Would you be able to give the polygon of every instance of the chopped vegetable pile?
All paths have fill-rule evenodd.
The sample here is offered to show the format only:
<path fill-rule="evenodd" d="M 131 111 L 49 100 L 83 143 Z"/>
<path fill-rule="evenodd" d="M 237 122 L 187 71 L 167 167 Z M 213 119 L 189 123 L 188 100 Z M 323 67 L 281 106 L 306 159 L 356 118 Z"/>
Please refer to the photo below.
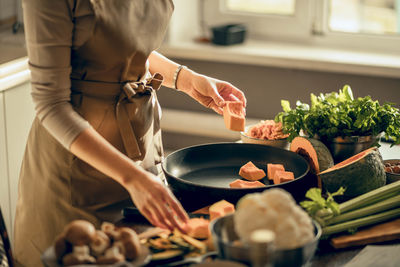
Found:
<path fill-rule="evenodd" d="M 394 144 L 400 144 L 400 111 L 391 103 L 387 103 L 380 105 L 378 101 L 372 100 L 370 96 L 362 97 L 354 99 L 350 86 L 345 85 L 341 91 L 324 94 L 317 96 L 311 93 L 311 108 L 308 104 L 297 101 L 295 109 L 291 109 L 289 101 L 281 100 L 283 111 L 276 115 L 275 121 L 283 122 L 283 131 L 289 134 L 289 141 L 298 136 L 301 130 L 310 136 L 316 136 L 324 140 L 329 140 L 336 137 L 355 136 L 366 136 L 371 135 L 376 136 L 384 131 L 387 138 L 391 136 L 394 140 Z"/>

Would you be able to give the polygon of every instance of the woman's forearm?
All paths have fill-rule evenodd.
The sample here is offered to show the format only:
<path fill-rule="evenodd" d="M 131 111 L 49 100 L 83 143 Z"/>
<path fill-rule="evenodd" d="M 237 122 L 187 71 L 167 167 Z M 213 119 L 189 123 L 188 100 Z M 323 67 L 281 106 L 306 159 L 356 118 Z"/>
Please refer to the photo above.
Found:
<path fill-rule="evenodd" d="M 126 187 L 130 186 L 133 182 L 133 177 L 138 177 L 145 171 L 138 167 L 126 156 L 113 146 L 91 127 L 80 133 L 76 139 L 72 143 L 70 148 L 71 152 L 81 159 L 118 182 L 123 186 Z"/>
<path fill-rule="evenodd" d="M 185 232 L 184 223 L 188 221 L 188 216 L 180 204 L 173 195 L 157 177 L 134 164 L 134 162 L 114 147 L 92 128 L 88 128 L 79 134 L 70 147 L 71 152 L 97 169 L 118 182 L 128 191 L 135 205 L 148 220 L 154 225 L 172 230 L 175 228 Z"/>
<path fill-rule="evenodd" d="M 149 57 L 149 68 L 151 73 L 153 74 L 157 72 L 162 74 L 164 78 L 163 85 L 170 88 L 174 88 L 174 75 L 179 65 L 178 64 L 155 51 L 153 51 Z M 192 85 L 191 83 L 194 73 L 191 69 L 183 68 L 179 73 L 176 86 L 179 90 L 184 91 L 189 90 Z"/>

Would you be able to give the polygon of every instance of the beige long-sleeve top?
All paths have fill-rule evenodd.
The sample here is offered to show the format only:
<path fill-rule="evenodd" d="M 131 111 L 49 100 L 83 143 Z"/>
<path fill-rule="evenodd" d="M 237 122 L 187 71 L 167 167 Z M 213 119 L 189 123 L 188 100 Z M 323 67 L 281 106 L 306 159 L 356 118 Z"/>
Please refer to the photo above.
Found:
<path fill-rule="evenodd" d="M 165 16 L 166 10 L 171 11 L 173 5 L 171 1 L 150 0 L 146 1 L 121 0 L 108 2 L 103 0 L 24 0 L 23 4 L 26 38 L 32 86 L 32 96 L 37 115 L 44 127 L 61 143 L 68 149 L 73 141 L 82 131 L 91 125 L 76 112 L 70 102 L 71 86 L 71 78 L 85 80 L 112 82 L 135 81 L 146 74 L 146 61 L 150 53 L 160 45 L 170 16 Z M 125 29 L 120 29 L 121 24 L 114 23 L 109 19 L 117 16 L 126 20 Z M 151 7 L 151 15 L 146 14 Z M 122 35 L 118 32 L 131 33 Z M 104 27 L 96 27 L 97 23 Z"/>

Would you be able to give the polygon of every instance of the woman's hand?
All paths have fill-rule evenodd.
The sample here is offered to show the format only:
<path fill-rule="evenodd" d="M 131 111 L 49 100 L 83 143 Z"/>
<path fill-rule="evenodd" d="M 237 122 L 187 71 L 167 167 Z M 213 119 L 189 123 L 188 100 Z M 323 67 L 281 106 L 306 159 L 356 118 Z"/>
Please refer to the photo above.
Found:
<path fill-rule="evenodd" d="M 201 104 L 207 107 L 212 109 L 219 114 L 222 114 L 225 101 L 240 101 L 243 103 L 243 107 L 246 107 L 246 103 L 247 101 L 243 92 L 231 84 L 227 82 L 219 80 L 213 78 L 198 74 L 188 69 L 184 68 L 180 71 L 177 82 L 177 88 L 190 96 L 196 100 Z"/>
<path fill-rule="evenodd" d="M 186 232 L 185 227 L 188 217 L 182 206 L 168 188 L 162 183 L 158 177 L 149 172 L 143 171 L 140 176 L 132 179 L 132 183 L 124 187 L 129 191 L 129 193 L 135 205 L 139 210 L 143 216 L 147 218 L 149 222 L 155 226 L 172 230 L 177 227 L 181 232 Z"/>

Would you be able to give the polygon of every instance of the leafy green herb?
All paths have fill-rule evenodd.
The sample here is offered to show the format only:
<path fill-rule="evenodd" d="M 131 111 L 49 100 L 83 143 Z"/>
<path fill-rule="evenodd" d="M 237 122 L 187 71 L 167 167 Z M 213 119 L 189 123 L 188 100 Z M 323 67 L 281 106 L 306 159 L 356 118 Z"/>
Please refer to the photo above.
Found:
<path fill-rule="evenodd" d="M 327 193 L 327 198 L 325 199 L 322 195 L 321 189 L 317 188 L 312 188 L 308 190 L 305 196 L 311 200 L 306 200 L 299 203 L 310 215 L 312 217 L 318 221 L 322 224 L 323 220 L 329 217 L 336 216 L 340 214 L 339 204 L 334 201 L 334 197 L 339 195 L 343 195 L 345 191 L 344 187 L 340 187 L 338 191 L 334 193 Z"/>
<path fill-rule="evenodd" d="M 394 144 L 400 144 L 400 110 L 395 107 L 393 103 L 387 103 L 380 105 L 378 101 L 373 101 L 370 96 L 354 99 L 350 86 L 346 85 L 338 92 L 317 95 L 311 94 L 311 105 L 297 101 L 295 109 L 291 109 L 289 101 L 282 99 L 281 104 L 283 111 L 277 114 L 274 120 L 282 122 L 284 132 L 289 134 L 289 142 L 302 131 L 310 136 L 315 136 L 325 140 L 329 140 L 339 136 L 343 137 L 348 136 L 364 136 L 371 135 L 376 136 L 384 132 L 386 133 L 386 138 L 392 137 L 394 140 Z"/>

